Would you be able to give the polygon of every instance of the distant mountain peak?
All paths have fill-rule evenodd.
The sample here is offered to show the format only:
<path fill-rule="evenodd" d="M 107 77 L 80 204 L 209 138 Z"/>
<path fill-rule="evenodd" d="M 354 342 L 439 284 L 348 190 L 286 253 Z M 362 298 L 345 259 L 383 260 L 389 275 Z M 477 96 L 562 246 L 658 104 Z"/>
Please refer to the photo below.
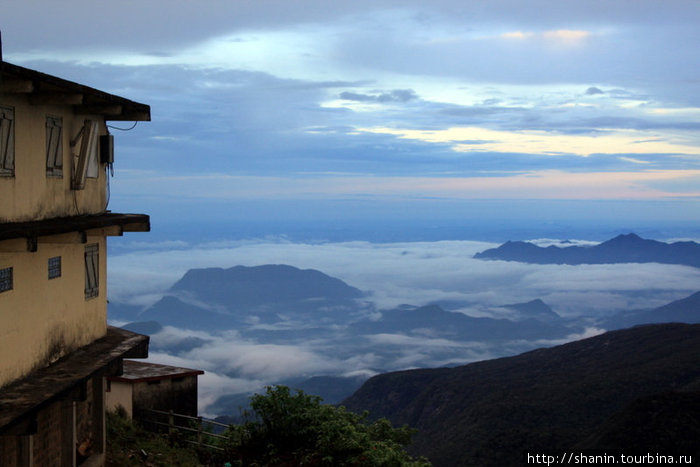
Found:
<path fill-rule="evenodd" d="M 340 280 L 313 269 L 303 269 L 281 264 L 268 264 L 259 266 L 236 266 L 226 269 L 218 267 L 188 270 L 171 288 L 168 295 L 142 313 L 141 320 L 155 320 L 167 323 L 177 323 L 188 328 L 205 329 L 219 329 L 223 326 L 235 327 L 247 322 L 252 317 L 268 323 L 288 319 L 304 319 L 314 322 L 325 320 L 344 322 L 362 306 L 357 300 L 364 297 L 364 293 Z"/>
<path fill-rule="evenodd" d="M 633 239 L 642 240 L 642 238 L 638 235 L 632 232 L 631 232 L 627 234 L 621 234 L 614 238 L 619 239 Z"/>
<path fill-rule="evenodd" d="M 640 263 L 648 263 L 653 262 L 665 264 L 675 264 L 700 267 L 700 244 L 693 242 L 684 242 L 666 243 L 654 240 L 644 239 L 634 233 L 620 235 L 597 245 L 589 247 L 572 246 L 558 247 L 552 246 L 543 248 L 528 242 L 519 242 L 509 241 L 496 248 L 486 250 L 475 255 L 475 259 L 485 259 L 514 261 L 537 264 L 568 264 L 572 265 L 587 264 Z"/>
<path fill-rule="evenodd" d="M 634 233 L 630 233 L 626 234 L 621 234 L 601 244 L 628 243 L 651 242 L 658 243 L 662 243 L 654 240 L 644 239 L 638 235 Z"/>
<path fill-rule="evenodd" d="M 516 316 L 518 320 L 526 319 L 530 318 L 545 321 L 560 320 L 562 317 L 552 310 L 552 308 L 539 298 L 527 302 L 515 304 L 504 305 L 503 308 L 507 308 L 518 312 L 519 316 Z"/>

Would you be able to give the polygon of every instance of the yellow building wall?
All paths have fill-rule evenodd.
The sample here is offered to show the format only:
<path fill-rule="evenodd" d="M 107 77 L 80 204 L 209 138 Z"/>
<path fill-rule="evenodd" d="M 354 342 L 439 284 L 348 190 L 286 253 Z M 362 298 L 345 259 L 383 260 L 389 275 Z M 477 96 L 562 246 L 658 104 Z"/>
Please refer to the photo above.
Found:
<path fill-rule="evenodd" d="M 88 344 L 106 334 L 106 240 L 104 236 L 88 235 L 87 244 L 78 243 L 77 233 L 50 237 L 39 237 L 37 252 L 26 252 L 26 241 L 23 239 L 0 241 L 0 268 L 13 267 L 13 289 L 0 293 L 0 387 L 37 369 L 46 366 L 75 349 Z M 84 263 L 85 245 L 99 244 L 99 293 L 97 297 L 85 299 L 85 267 Z M 61 277 L 48 280 L 48 258 L 61 255 Z"/>
<path fill-rule="evenodd" d="M 71 190 L 72 154 L 78 152 L 79 144 L 74 148 L 70 148 L 70 140 L 78 134 L 86 119 L 98 121 L 98 131 L 100 135 L 107 134 L 104 118 L 100 116 L 74 115 L 71 107 L 66 105 L 29 105 L 28 97 L 21 95 L 1 95 L 0 105 L 14 108 L 14 123 L 15 173 L 14 177 L 0 176 L 0 222 L 19 222 L 104 212 L 106 205 L 106 175 L 103 164 L 99 168 L 97 178 L 87 178 L 84 190 Z M 46 176 L 46 117 L 62 117 L 63 173 L 61 177 Z"/>
<path fill-rule="evenodd" d="M 106 398 L 105 403 L 107 411 L 114 411 L 120 406 L 124 408 L 129 418 L 133 418 L 133 384 L 131 383 L 116 381 L 109 382 L 110 390 L 106 392 Z"/>

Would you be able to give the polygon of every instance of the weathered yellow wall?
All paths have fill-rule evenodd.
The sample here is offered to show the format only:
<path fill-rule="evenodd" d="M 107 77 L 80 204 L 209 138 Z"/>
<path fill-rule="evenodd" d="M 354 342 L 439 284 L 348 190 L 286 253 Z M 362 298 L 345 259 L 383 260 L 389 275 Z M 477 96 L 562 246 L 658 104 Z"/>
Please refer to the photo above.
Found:
<path fill-rule="evenodd" d="M 50 243 L 54 241 L 66 241 L 68 236 L 40 237 L 37 252 L 27 252 L 24 239 L 0 241 L 0 268 L 13 267 L 13 290 L 0 292 L 0 387 L 34 370 L 47 365 L 76 348 L 90 343 L 106 334 L 106 241 L 104 236 L 88 236 L 88 244 L 99 243 L 99 296 L 85 299 L 85 271 L 84 260 L 85 244 L 76 242 L 68 243 Z M 62 275 L 58 278 L 48 280 L 48 257 L 62 256 Z M 18 252 L 1 252 L 15 248 Z"/>
<path fill-rule="evenodd" d="M 132 391 L 133 385 L 129 383 L 117 381 L 112 381 L 110 384 L 112 389 L 106 393 L 106 410 L 111 411 L 116 410 L 120 405 L 124 408 L 129 418 L 133 418 L 133 406 Z"/>
<path fill-rule="evenodd" d="M 98 178 L 87 178 L 85 190 L 71 190 L 70 185 L 73 153 L 77 153 L 78 147 L 70 149 L 70 141 L 80 130 L 85 120 L 89 118 L 98 122 L 99 134 L 107 134 L 104 118 L 99 116 L 74 115 L 70 106 L 48 105 L 30 105 L 27 97 L 20 95 L 1 95 L 0 105 L 14 107 L 15 131 L 15 177 L 0 177 L 0 222 L 28 221 L 48 218 L 97 213 L 104 211 L 106 202 L 106 174 L 103 165 L 98 171 Z M 46 175 L 46 116 L 62 117 L 63 123 L 62 137 L 63 149 L 63 177 L 50 177 Z"/>

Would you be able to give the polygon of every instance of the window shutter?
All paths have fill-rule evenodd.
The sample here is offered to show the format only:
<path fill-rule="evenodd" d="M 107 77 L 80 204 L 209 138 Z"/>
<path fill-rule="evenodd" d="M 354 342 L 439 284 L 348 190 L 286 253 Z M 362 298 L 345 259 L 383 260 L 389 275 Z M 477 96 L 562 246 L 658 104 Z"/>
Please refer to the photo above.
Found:
<path fill-rule="evenodd" d="M 98 129 L 97 122 L 92 120 L 85 120 L 82 131 L 80 148 L 77 160 L 74 165 L 73 169 L 71 188 L 75 190 L 81 190 L 85 188 L 85 183 L 88 170 L 88 164 L 93 151 L 96 159 L 97 147 Z"/>
<path fill-rule="evenodd" d="M 85 297 L 88 298 L 97 297 L 99 294 L 99 244 L 91 244 L 86 246 L 85 253 Z"/>
<path fill-rule="evenodd" d="M 62 175 L 62 161 L 63 157 L 62 138 L 62 120 L 59 118 L 47 117 L 46 123 L 47 161 L 46 165 L 47 169 L 47 174 L 52 175 Z"/>
<path fill-rule="evenodd" d="M 14 175 L 14 109 L 5 107 L 0 107 L 0 175 Z"/>

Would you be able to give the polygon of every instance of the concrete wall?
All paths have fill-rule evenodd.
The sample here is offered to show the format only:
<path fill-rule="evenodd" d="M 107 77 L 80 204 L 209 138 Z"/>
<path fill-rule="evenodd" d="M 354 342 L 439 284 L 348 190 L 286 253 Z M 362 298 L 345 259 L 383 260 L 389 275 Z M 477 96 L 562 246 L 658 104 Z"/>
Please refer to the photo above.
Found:
<path fill-rule="evenodd" d="M 87 178 L 85 190 L 71 190 L 71 177 L 72 153 L 77 153 L 79 145 L 71 150 L 70 140 L 78 134 L 85 120 L 89 118 L 98 122 L 98 131 L 101 136 L 107 132 L 103 116 L 74 115 L 71 107 L 67 105 L 29 105 L 29 97 L 22 95 L 1 95 L 0 106 L 14 107 L 14 125 L 15 171 L 14 177 L 0 176 L 0 222 L 16 222 L 103 212 L 106 202 L 106 174 L 103 166 L 98 167 L 98 178 Z M 46 169 L 46 116 L 62 117 L 63 173 L 61 177 L 47 176 Z"/>
<path fill-rule="evenodd" d="M 86 244 L 80 243 L 77 233 L 39 238 L 37 252 L 27 252 L 24 239 L 0 241 L 0 268 L 13 267 L 13 289 L 0 293 L 0 387 L 37 369 L 46 366 L 75 349 L 88 344 L 106 334 L 106 238 L 101 235 L 88 235 Z M 85 298 L 85 267 L 84 263 L 85 245 L 99 244 L 99 295 L 93 298 Z M 61 277 L 48 280 L 48 258 L 61 256 Z"/>
<path fill-rule="evenodd" d="M 108 381 L 109 390 L 106 393 L 106 409 L 109 411 L 114 411 L 120 406 L 124 408 L 129 418 L 133 418 L 133 397 L 132 384 L 127 382 L 115 381 Z"/>

